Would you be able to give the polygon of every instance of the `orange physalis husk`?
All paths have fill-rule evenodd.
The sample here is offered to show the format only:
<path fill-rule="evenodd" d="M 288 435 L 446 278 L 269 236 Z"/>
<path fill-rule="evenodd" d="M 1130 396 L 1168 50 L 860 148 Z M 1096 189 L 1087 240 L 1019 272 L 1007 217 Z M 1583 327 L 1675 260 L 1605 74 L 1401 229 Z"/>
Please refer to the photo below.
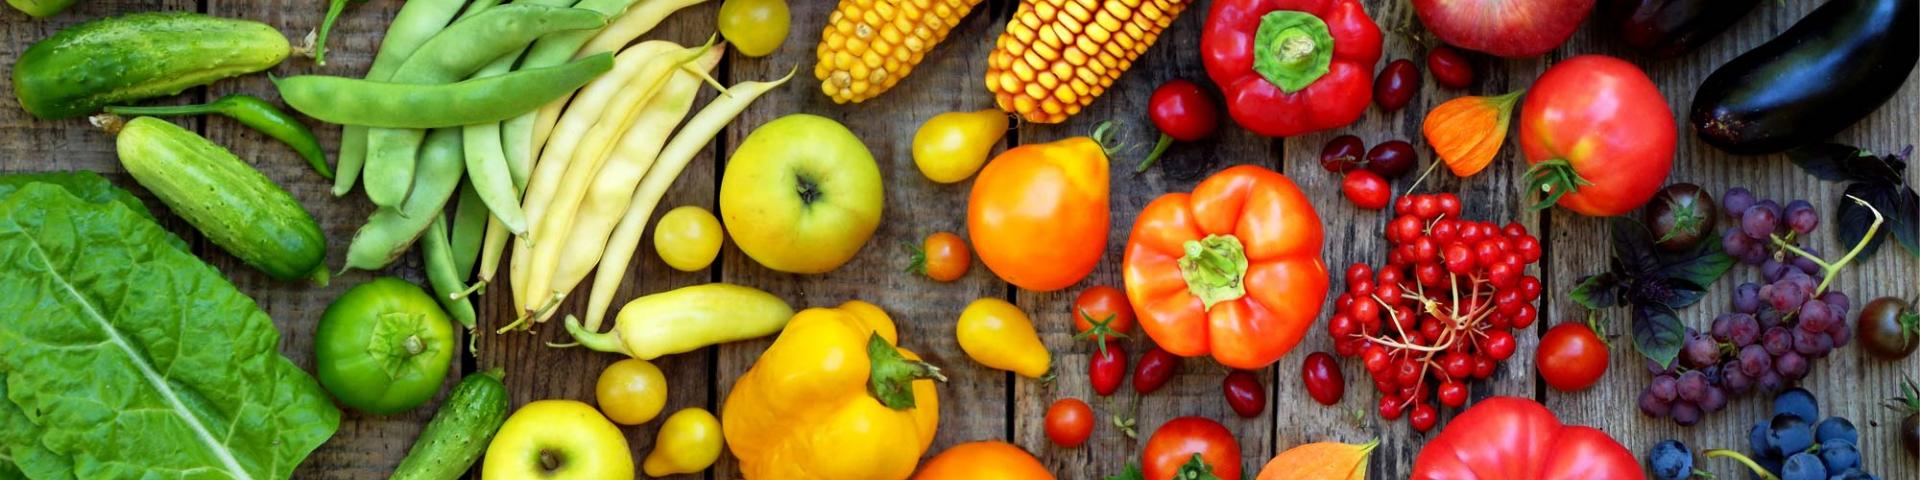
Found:
<path fill-rule="evenodd" d="M 1521 93 L 1518 91 L 1504 95 L 1491 97 L 1467 96 L 1448 101 L 1431 110 L 1423 121 L 1424 136 L 1440 158 L 1456 176 L 1467 177 L 1478 173 L 1487 167 L 1503 145 L 1510 125 L 1512 111 Z"/>
<path fill-rule="evenodd" d="M 1335 442 L 1321 442 L 1298 446 L 1281 453 L 1267 463 L 1259 474 L 1256 480 L 1365 480 L 1369 455 L 1379 444 L 1379 439 L 1363 444 L 1347 444 Z"/>

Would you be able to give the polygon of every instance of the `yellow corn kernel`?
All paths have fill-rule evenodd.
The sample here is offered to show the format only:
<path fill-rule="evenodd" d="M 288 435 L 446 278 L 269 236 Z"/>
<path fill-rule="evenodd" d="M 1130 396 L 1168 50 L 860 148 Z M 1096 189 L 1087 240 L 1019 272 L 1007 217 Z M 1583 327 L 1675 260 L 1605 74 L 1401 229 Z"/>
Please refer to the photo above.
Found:
<path fill-rule="evenodd" d="M 940 43 L 981 0 L 841 0 L 823 29 L 821 41 L 817 49 L 818 62 L 814 74 L 822 83 L 822 91 L 837 103 L 857 103 L 881 94 L 895 85 L 925 58 L 926 53 Z"/>
<path fill-rule="evenodd" d="M 1058 123 L 1083 109 L 1105 91 L 1137 59 L 1193 0 L 1024 0 L 997 42 L 995 52 L 989 56 L 985 82 L 1001 108 L 1034 123 Z"/>

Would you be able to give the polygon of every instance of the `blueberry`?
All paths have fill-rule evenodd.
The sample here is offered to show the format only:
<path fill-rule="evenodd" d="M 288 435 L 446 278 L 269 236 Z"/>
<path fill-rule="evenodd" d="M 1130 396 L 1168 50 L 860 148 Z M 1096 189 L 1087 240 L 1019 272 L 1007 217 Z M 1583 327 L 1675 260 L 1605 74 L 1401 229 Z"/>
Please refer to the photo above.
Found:
<path fill-rule="evenodd" d="M 1669 439 L 1657 443 L 1649 452 L 1647 458 L 1648 466 L 1652 472 L 1654 480 L 1679 480 L 1687 478 L 1692 473 L 1694 460 L 1690 451 L 1686 445 L 1676 440 Z"/>
<path fill-rule="evenodd" d="M 1771 456 L 1764 456 L 1752 458 L 1755 462 L 1768 472 L 1781 472 L 1783 465 L 1783 459 Z M 1741 469 L 1746 471 L 1747 475 L 1750 480 L 1761 480 L 1761 476 L 1749 469 Z"/>
<path fill-rule="evenodd" d="M 1774 451 L 1768 437 L 1770 430 L 1770 422 L 1766 420 L 1761 420 L 1756 423 L 1749 432 L 1750 452 L 1756 456 L 1764 456 L 1769 455 L 1769 452 Z"/>
<path fill-rule="evenodd" d="M 1802 388 L 1793 388 L 1781 392 L 1775 396 L 1773 413 L 1777 415 L 1785 413 L 1797 415 L 1806 422 L 1812 422 L 1820 418 L 1818 404 L 1813 394 Z"/>
<path fill-rule="evenodd" d="M 1829 477 L 1829 480 L 1878 480 L 1878 477 L 1870 475 L 1858 468 L 1850 468 Z"/>
<path fill-rule="evenodd" d="M 1774 416 L 1769 425 L 1768 440 L 1771 448 L 1765 453 L 1774 456 L 1786 457 L 1803 452 L 1813 446 L 1814 442 L 1811 429 L 1808 424 L 1795 414 L 1779 414 Z"/>
<path fill-rule="evenodd" d="M 1861 458 L 1854 443 L 1845 439 L 1835 439 L 1830 441 L 1822 441 L 1819 452 L 1819 456 L 1828 469 L 1835 471 L 1841 471 L 1860 466 Z"/>
<path fill-rule="evenodd" d="M 1827 469 L 1818 456 L 1804 452 L 1789 456 L 1781 468 L 1781 480 L 1824 480 L 1828 478 Z"/>
<path fill-rule="evenodd" d="M 1858 444 L 1858 433 L 1854 425 L 1844 417 L 1828 417 L 1819 423 L 1815 429 L 1815 439 L 1823 445 L 1835 439 L 1844 439 L 1849 443 Z"/>

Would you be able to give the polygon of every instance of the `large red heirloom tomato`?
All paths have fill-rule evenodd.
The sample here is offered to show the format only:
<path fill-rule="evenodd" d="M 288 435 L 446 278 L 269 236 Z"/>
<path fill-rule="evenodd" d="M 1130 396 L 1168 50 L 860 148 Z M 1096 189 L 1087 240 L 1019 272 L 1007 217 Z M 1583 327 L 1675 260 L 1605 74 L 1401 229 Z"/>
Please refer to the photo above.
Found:
<path fill-rule="evenodd" d="M 1411 480 L 1571 480 L 1594 479 L 1624 480 L 1645 479 L 1642 470 L 1632 453 L 1602 431 L 1590 427 L 1564 425 L 1545 407 L 1531 400 L 1509 397 L 1495 397 L 1478 403 L 1458 416 L 1424 447 L 1417 458 Z"/>

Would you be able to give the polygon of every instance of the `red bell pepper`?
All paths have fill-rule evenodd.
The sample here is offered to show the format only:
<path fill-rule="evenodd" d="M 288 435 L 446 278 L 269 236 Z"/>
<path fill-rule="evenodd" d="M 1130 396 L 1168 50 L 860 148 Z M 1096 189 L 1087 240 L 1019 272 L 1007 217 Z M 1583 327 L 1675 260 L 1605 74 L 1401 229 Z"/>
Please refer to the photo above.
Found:
<path fill-rule="evenodd" d="M 1411 480 L 1551 480 L 1600 479 L 1626 480 L 1645 479 L 1643 471 L 1632 453 L 1602 431 L 1588 427 L 1564 425 L 1545 407 L 1531 400 L 1509 397 L 1495 397 L 1480 402 L 1455 418 L 1442 433 L 1431 440 L 1417 456 Z"/>
<path fill-rule="evenodd" d="M 1231 118 L 1249 130 L 1269 137 L 1286 137 L 1341 127 L 1357 121 L 1371 102 L 1374 68 L 1382 55 L 1382 33 L 1357 0 L 1219 0 L 1213 3 L 1202 37 L 1203 63 L 1210 77 L 1222 89 Z"/>

